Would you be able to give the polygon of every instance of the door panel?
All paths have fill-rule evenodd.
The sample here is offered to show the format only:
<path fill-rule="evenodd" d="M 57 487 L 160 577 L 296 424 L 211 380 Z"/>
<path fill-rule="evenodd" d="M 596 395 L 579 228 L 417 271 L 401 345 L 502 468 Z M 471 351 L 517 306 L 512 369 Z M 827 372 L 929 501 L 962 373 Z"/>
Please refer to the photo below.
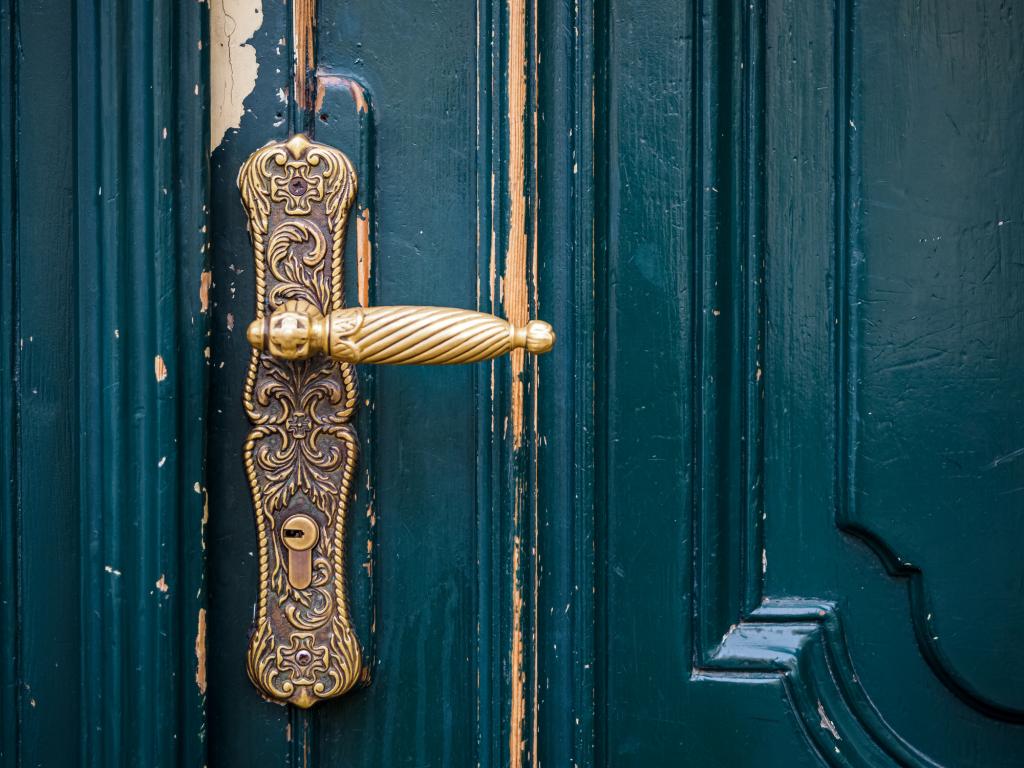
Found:
<path fill-rule="evenodd" d="M 1021 9 L 1011 1 L 668 2 L 664 0 L 216 1 L 195 3 L 0 2 L 0 373 L 11 385 L 0 391 L 0 766 L 784 766 L 1017 766 L 1024 751 L 1024 670 L 1015 649 L 1024 627 L 1020 555 L 1024 485 L 1024 312 Z M 359 368 L 361 457 L 351 507 L 346 569 L 356 628 L 370 663 L 370 685 L 305 711 L 263 701 L 244 672 L 259 571 L 253 511 L 241 456 L 249 425 L 240 400 L 250 353 L 244 330 L 254 314 L 254 263 L 235 178 L 253 150 L 301 130 L 348 153 L 361 179 L 346 243 L 347 304 L 436 303 L 552 322 L 560 338 L 552 354 L 454 368 Z M 208 113 L 216 127 L 207 169 Z"/>
<path fill-rule="evenodd" d="M 1021 92 L 991 75 L 1016 65 L 1010 50 L 1022 32 L 1005 6 L 848 3 L 697 7 L 695 16 L 660 16 L 660 3 L 615 3 L 608 18 L 608 128 L 607 282 L 606 421 L 596 427 L 607 447 L 604 557 L 605 761 L 613 765 L 660 765 L 689 756 L 696 764 L 1011 765 L 1020 753 L 1019 672 L 1005 650 L 1021 630 L 1020 568 L 1011 543 L 1020 540 L 1020 467 L 1011 465 L 1021 438 L 1021 385 L 1014 351 L 1022 340 L 1019 242 L 1007 223 L 1020 207 L 1018 152 Z"/>
<path fill-rule="evenodd" d="M 979 708 L 1017 721 L 1024 717 L 1024 665 L 1015 655 L 999 655 L 1024 625 L 1019 576 L 1009 571 L 1023 536 L 1021 470 L 1014 466 L 1024 435 L 1024 387 L 1016 364 L 1024 321 L 1020 228 L 1012 225 L 1024 202 L 1019 186 L 1024 161 L 1016 151 L 1024 94 L 1019 82 L 989 83 L 990 73 L 1016 60 L 1015 45 L 1024 29 L 1008 10 L 957 5 L 946 14 L 918 19 L 915 4 L 867 4 L 859 10 L 854 53 L 863 84 L 851 116 L 858 126 L 862 203 L 850 212 L 851 345 L 861 347 L 848 375 L 851 433 L 849 524 L 874 542 L 891 567 L 908 575 L 912 584 L 911 615 L 922 651 L 938 676 L 959 696 Z"/>
<path fill-rule="evenodd" d="M 623 2 L 533 4 L 509 2 L 431 5 L 320 2 L 315 26 L 305 4 L 268 12 L 253 40 L 261 70 L 241 124 L 214 153 L 214 403 L 211 504 L 234 512 L 211 522 L 211 763 L 235 764 L 247 750 L 326 765 L 422 764 L 733 765 L 1011 765 L 1022 747 L 1018 670 L 1005 651 L 1022 629 L 1018 542 L 1022 389 L 1013 358 L 1023 330 L 1017 234 L 1021 90 L 993 74 L 1012 69 L 1020 31 L 1007 7 L 840 2 L 833 5 Z M 362 369 L 364 458 L 355 515 L 369 552 L 350 555 L 375 664 L 371 687 L 304 714 L 257 703 L 242 674 L 243 624 L 254 580 L 246 493 L 234 449 L 245 425 L 236 403 L 246 351 L 241 334 L 253 291 L 238 254 L 248 252 L 231 178 L 241 161 L 260 144 L 301 128 L 359 158 L 361 230 L 349 233 L 347 291 L 351 302 L 449 304 L 552 319 L 561 337 L 551 358 L 447 370 Z M 289 45 L 299 45 L 300 76 L 288 72 Z"/>

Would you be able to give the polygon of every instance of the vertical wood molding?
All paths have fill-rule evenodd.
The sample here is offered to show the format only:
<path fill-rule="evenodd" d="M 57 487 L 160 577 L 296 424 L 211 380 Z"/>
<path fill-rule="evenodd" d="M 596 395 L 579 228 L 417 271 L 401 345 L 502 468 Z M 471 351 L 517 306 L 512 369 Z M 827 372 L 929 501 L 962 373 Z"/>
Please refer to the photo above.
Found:
<path fill-rule="evenodd" d="M 19 633 L 16 629 L 19 619 L 18 541 L 17 408 L 15 381 L 17 374 L 17 325 L 16 302 L 17 285 L 16 232 L 17 216 L 15 202 L 16 155 L 14 149 L 16 130 L 16 39 L 15 2 L 5 0 L 0 6 L 0 358 L 0 378 L 5 383 L 0 388 L 0 508 L 0 626 L 7 628 L 0 635 L 0 767 L 11 768 L 19 764 L 20 734 L 19 689 Z"/>
<path fill-rule="evenodd" d="M 537 622 L 538 559 L 537 538 L 537 363 L 519 352 L 489 365 L 489 380 L 480 383 L 481 428 L 478 432 L 481 479 L 479 538 L 481 636 L 478 661 L 481 672 L 479 737 L 481 764 L 532 765 L 536 760 L 538 691 Z M 537 14 L 532 0 L 491 0 L 479 3 L 478 83 L 480 251 L 479 264 L 481 308 L 499 313 L 515 323 L 537 314 L 536 235 L 537 200 L 536 95 Z"/>
<path fill-rule="evenodd" d="M 699 125 L 695 145 L 696 297 L 694 319 L 695 413 L 699 415 L 695 439 L 699 481 L 694 486 L 695 595 L 694 640 L 695 666 L 700 667 L 731 626 L 760 604 L 767 557 L 763 542 L 763 369 L 765 308 L 763 235 L 764 219 L 763 174 L 764 4 L 742 2 L 713 8 L 697 3 L 696 88 L 694 110 Z"/>
<path fill-rule="evenodd" d="M 206 513 L 203 469 L 208 282 L 206 278 L 208 21 L 206 4 L 161 3 L 156 6 L 130 0 L 108 0 L 99 4 L 77 3 L 76 142 L 77 228 L 82 569 L 82 756 L 85 764 L 100 766 L 137 762 L 149 765 L 199 765 L 204 760 L 205 631 L 203 533 Z"/>
<path fill-rule="evenodd" d="M 203 527 L 205 520 L 203 465 L 205 407 L 207 152 L 207 9 L 204 3 L 111 1 L 25 3 L 9 0 L 0 7 L 0 147 L 0 264 L 0 374 L 9 385 L 0 394 L 0 473 L 5 479 L 0 511 L 0 621 L 5 627 L 0 674 L 0 765 L 195 766 L 204 762 Z"/>
<path fill-rule="evenodd" d="M 164 2 L 156 8 L 126 0 L 95 4 L 60 0 L 35 5 L 8 0 L 0 9 L 0 92 L 3 96 L 0 249 L 3 272 L 0 290 L 0 373 L 11 385 L 0 392 L 0 474 L 6 479 L 0 509 L 0 621 L 5 625 L 0 703 L 0 766 L 49 764 L 191 766 L 203 763 L 202 573 L 205 298 L 207 137 L 206 5 Z"/>
<path fill-rule="evenodd" d="M 538 391 L 536 461 L 537 601 L 536 651 L 539 656 L 535 754 L 540 765 L 594 765 L 595 711 L 595 494 L 599 493 L 595 471 L 595 400 L 597 254 L 606 234 L 598 226 L 598 203 L 604 184 L 597 110 L 605 97 L 598 63 L 603 52 L 606 8 L 602 3 L 569 1 L 537 5 L 538 49 L 544 53 L 537 65 L 537 260 L 536 275 L 541 313 L 563 334 L 553 353 L 538 361 L 542 385 Z"/>

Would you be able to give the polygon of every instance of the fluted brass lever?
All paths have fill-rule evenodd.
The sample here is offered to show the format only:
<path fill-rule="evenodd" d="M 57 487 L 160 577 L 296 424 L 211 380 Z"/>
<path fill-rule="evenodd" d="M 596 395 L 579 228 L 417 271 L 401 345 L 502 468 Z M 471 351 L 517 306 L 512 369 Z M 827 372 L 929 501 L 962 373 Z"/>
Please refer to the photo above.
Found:
<path fill-rule="evenodd" d="M 322 353 L 342 362 L 411 365 L 457 364 L 489 360 L 519 348 L 538 354 L 550 351 L 555 341 L 554 331 L 548 323 L 534 320 L 519 328 L 504 320 L 486 313 L 452 308 L 424 306 L 390 306 L 337 309 L 324 316 L 310 303 L 300 300 L 289 300 L 267 317 L 252 321 L 246 335 L 254 348 L 285 360 L 300 360 Z"/>

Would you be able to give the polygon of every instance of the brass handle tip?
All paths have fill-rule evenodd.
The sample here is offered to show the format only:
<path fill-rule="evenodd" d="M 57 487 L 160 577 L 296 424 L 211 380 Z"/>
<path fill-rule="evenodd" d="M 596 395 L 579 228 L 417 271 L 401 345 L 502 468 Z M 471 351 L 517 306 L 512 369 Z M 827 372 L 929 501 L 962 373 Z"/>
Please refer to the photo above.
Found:
<path fill-rule="evenodd" d="M 544 321 L 538 320 L 534 320 L 527 323 L 526 328 L 526 339 L 525 348 L 531 353 L 540 354 L 549 352 L 554 346 L 556 339 L 556 335 L 551 325 Z"/>
<path fill-rule="evenodd" d="M 246 335 L 248 341 L 253 348 L 262 351 L 265 345 L 264 336 L 264 323 L 262 319 L 257 319 L 250 323 L 247 328 Z"/>

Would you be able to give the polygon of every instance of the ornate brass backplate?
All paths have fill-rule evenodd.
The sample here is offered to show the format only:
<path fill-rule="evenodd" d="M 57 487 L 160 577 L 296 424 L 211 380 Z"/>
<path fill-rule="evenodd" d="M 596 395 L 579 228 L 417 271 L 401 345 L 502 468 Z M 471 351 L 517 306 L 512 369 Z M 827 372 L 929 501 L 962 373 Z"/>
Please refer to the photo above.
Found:
<path fill-rule="evenodd" d="M 356 403 L 355 363 L 402 364 L 454 364 L 487 360 L 520 348 L 537 354 L 551 350 L 556 338 L 550 325 L 537 319 L 520 328 L 490 314 L 454 308 L 417 306 L 343 308 L 342 263 L 347 215 L 356 191 L 356 177 L 350 161 L 338 150 L 297 135 L 285 143 L 270 143 L 252 155 L 240 170 L 239 183 L 255 255 L 256 312 L 246 336 L 254 348 L 244 389 L 245 408 L 253 426 L 243 451 L 257 519 L 260 591 L 247 665 L 252 682 L 269 698 L 303 707 L 344 693 L 368 677 L 349 611 L 345 574 L 345 526 L 357 453 L 357 440 L 351 421 Z"/>
<path fill-rule="evenodd" d="M 317 701 L 341 695 L 363 680 L 363 655 L 351 621 L 345 579 L 345 525 L 358 449 L 352 418 L 358 397 L 353 366 L 322 355 L 303 360 L 280 359 L 253 349 L 244 389 L 244 405 L 253 427 L 244 446 L 244 459 L 255 508 L 259 553 L 259 598 L 248 653 L 248 672 L 254 684 L 269 698 L 307 708 Z M 343 305 L 342 263 L 346 222 L 358 183 L 350 161 L 340 151 L 296 136 L 286 143 L 271 143 L 254 153 L 241 168 L 238 180 L 255 255 L 256 315 L 258 323 L 287 302 L 298 301 L 326 315 Z"/>

